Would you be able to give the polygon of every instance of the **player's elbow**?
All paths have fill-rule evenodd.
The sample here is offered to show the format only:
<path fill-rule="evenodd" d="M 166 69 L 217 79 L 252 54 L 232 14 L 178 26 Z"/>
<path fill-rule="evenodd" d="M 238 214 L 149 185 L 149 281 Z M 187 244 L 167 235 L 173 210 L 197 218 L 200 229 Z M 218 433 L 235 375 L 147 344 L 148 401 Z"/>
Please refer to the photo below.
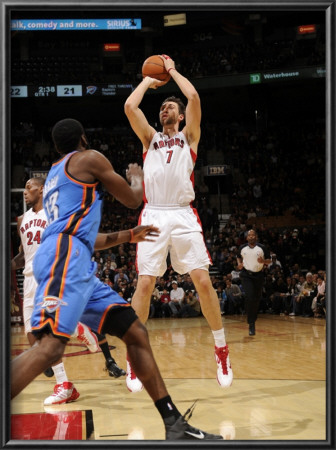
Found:
<path fill-rule="evenodd" d="M 125 206 L 131 209 L 136 209 L 140 206 L 142 202 L 142 198 L 132 198 L 134 199 L 130 199 Z"/>
<path fill-rule="evenodd" d="M 192 103 L 196 104 L 200 106 L 200 97 L 197 91 L 195 90 L 193 90 L 190 94 L 190 95 L 188 99 L 189 102 Z"/>
<path fill-rule="evenodd" d="M 124 111 L 127 117 L 128 116 L 135 112 L 135 108 L 136 109 L 133 103 L 128 99 L 127 99 L 124 105 Z"/>

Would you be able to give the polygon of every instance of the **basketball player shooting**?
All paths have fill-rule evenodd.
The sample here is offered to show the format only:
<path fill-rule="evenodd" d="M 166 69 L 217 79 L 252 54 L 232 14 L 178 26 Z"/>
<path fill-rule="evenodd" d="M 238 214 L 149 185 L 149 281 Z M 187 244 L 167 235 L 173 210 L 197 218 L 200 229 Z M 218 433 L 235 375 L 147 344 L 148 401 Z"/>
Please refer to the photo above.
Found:
<path fill-rule="evenodd" d="M 209 274 L 209 266 L 212 262 L 205 246 L 201 224 L 196 210 L 191 206 L 195 196 L 193 185 L 193 174 L 200 137 L 201 108 L 200 97 L 191 82 L 176 70 L 174 61 L 168 55 L 160 55 L 166 71 L 175 82 L 187 100 L 186 108 L 179 98 L 171 97 L 164 100 L 160 108 L 159 115 L 162 131 L 157 131 L 150 125 L 139 106 L 148 89 L 156 89 L 167 83 L 145 75 L 143 80 L 126 100 L 124 108 L 131 126 L 143 145 L 144 173 L 144 194 L 145 202 L 139 221 L 142 225 L 154 223 L 162 231 L 155 243 L 149 245 L 145 242 L 138 244 L 137 259 L 139 276 L 136 290 L 132 300 L 132 305 L 141 321 L 145 323 L 148 317 L 150 301 L 157 276 L 162 276 L 167 269 L 166 260 L 169 251 L 173 269 L 180 274 L 189 273 L 199 295 L 202 312 L 212 331 L 215 343 L 215 359 L 217 363 L 217 379 L 220 386 L 224 388 L 231 386 L 233 375 L 217 295 L 212 285 Z M 133 393 L 142 389 L 142 384 L 135 375 L 128 361 L 126 381 L 128 389 Z M 185 126 L 179 131 L 180 125 L 185 119 Z"/>

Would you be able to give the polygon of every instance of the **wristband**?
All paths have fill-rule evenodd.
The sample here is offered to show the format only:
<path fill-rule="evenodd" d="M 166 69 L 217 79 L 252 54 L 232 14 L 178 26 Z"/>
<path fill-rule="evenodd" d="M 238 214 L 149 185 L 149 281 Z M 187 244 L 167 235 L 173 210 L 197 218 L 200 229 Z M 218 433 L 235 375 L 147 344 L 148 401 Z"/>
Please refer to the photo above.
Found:
<path fill-rule="evenodd" d="M 172 67 L 168 69 L 167 71 L 169 74 L 170 70 L 175 70 L 176 70 L 176 69 Z"/>
<path fill-rule="evenodd" d="M 131 244 L 134 238 L 134 234 L 133 229 L 128 230 L 130 231 L 130 241 L 129 241 Z"/>

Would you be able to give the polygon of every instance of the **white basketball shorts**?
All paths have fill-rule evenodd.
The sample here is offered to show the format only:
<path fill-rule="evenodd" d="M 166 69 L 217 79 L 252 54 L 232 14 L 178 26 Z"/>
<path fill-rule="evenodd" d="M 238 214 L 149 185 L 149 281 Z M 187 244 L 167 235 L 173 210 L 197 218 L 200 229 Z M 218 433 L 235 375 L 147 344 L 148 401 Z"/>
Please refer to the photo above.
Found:
<path fill-rule="evenodd" d="M 154 206 L 146 204 L 139 218 L 139 224 L 144 225 L 152 225 L 160 228 L 160 236 L 153 242 L 141 242 L 137 244 L 137 254 L 136 265 L 139 275 L 163 276 L 167 268 L 167 257 L 169 252 L 172 266 L 175 271 L 180 274 L 185 274 L 197 268 L 207 270 L 212 262 L 204 241 L 200 220 L 196 210 L 189 206 L 178 207 L 164 206 Z"/>

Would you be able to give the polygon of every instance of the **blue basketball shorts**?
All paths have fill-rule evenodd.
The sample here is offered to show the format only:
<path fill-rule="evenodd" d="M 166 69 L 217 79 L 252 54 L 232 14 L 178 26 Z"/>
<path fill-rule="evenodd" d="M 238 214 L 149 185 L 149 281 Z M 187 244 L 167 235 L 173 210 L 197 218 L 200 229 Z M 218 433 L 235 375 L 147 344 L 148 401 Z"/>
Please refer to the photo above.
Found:
<path fill-rule="evenodd" d="M 107 285 L 100 281 L 96 276 L 96 263 L 91 261 L 91 253 L 85 244 L 72 235 L 62 234 L 48 236 L 41 244 L 34 258 L 33 266 L 34 274 L 38 284 L 35 295 L 34 308 L 31 320 L 32 332 L 36 334 L 47 328 L 56 336 L 68 338 L 72 335 L 78 322 L 81 321 L 97 332 L 101 331 L 107 312 L 113 307 L 130 307 L 129 303 L 121 297 Z"/>

